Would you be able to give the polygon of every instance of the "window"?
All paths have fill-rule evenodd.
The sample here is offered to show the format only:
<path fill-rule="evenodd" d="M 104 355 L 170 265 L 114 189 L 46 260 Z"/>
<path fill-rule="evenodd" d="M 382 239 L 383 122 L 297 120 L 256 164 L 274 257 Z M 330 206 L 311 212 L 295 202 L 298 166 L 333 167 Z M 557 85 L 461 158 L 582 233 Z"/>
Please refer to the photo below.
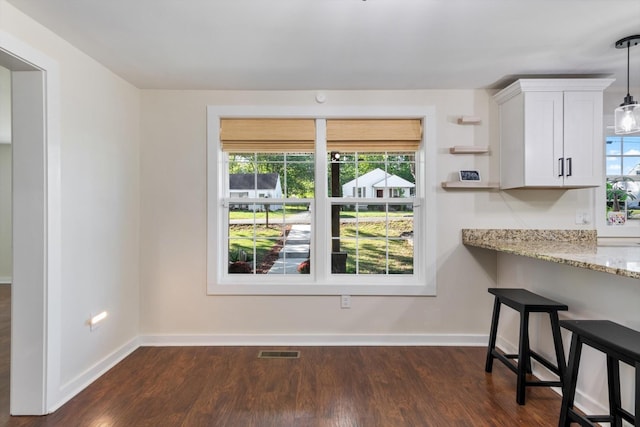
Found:
<path fill-rule="evenodd" d="M 393 197 L 390 185 L 399 180 L 405 180 L 398 175 L 404 175 L 407 188 L 415 188 L 415 151 L 397 152 L 356 152 L 340 153 L 339 158 L 336 152 L 329 153 L 330 158 L 328 174 L 330 183 L 338 183 L 338 188 L 329 187 L 332 210 L 332 273 L 353 274 L 357 275 L 368 274 L 388 275 L 393 274 L 413 274 L 416 257 L 413 241 L 414 231 L 414 206 L 417 200 L 407 192 L 402 194 L 402 200 L 385 200 Z M 349 189 L 353 186 L 358 189 L 358 201 L 339 198 L 344 194 L 350 194 Z M 373 188 L 372 197 L 365 197 L 367 187 Z"/>
<path fill-rule="evenodd" d="M 431 295 L 435 293 L 435 246 L 433 238 L 427 240 L 424 236 L 434 231 L 432 199 L 426 192 L 429 176 L 424 148 L 427 138 L 421 130 L 430 117 L 414 113 L 414 117 L 382 116 L 364 119 L 351 119 L 347 113 L 339 118 L 309 118 L 308 114 L 270 112 L 269 118 L 257 117 L 234 118 L 239 107 L 210 108 L 208 116 L 209 137 L 208 176 L 208 292 L 214 294 L 362 294 Z"/>
<path fill-rule="evenodd" d="M 228 274 L 299 274 L 298 267 L 305 259 L 310 258 L 311 224 L 310 206 L 314 195 L 314 153 L 241 153 L 225 151 L 224 162 L 226 192 L 230 195 L 223 198 L 223 206 L 227 222 Z M 234 190 L 247 190 L 244 197 L 234 197 Z"/>
<path fill-rule="evenodd" d="M 630 227 L 639 227 L 640 220 L 640 136 L 616 136 L 606 136 L 605 154 L 606 158 L 606 186 L 604 191 L 605 217 L 606 228 L 610 231 L 614 229 L 625 228 L 628 232 Z"/>
<path fill-rule="evenodd" d="M 352 193 L 354 197 L 358 197 L 358 198 L 362 197 L 366 197 L 366 187 L 355 187 L 354 185 Z"/>

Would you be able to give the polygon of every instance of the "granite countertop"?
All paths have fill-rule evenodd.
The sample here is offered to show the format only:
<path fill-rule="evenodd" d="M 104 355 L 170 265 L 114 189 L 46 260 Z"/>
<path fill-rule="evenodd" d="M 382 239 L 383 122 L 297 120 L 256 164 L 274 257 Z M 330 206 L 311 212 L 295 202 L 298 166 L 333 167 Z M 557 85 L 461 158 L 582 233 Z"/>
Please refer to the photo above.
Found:
<path fill-rule="evenodd" d="M 629 239 L 598 239 L 596 230 L 538 230 L 516 229 L 462 229 L 463 244 L 470 246 L 482 248 L 554 262 L 632 278 L 640 279 L 640 245 L 637 240 Z"/>

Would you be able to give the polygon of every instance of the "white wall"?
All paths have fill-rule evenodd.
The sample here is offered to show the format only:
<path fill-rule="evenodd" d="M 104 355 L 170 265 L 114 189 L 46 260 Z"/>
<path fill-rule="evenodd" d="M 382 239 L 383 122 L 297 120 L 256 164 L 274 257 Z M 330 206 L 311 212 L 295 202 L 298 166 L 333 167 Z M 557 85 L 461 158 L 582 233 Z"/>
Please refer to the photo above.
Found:
<path fill-rule="evenodd" d="M 11 72 L 6 68 L 0 66 L 0 144 L 6 144 L 11 142 Z"/>
<path fill-rule="evenodd" d="M 0 143 L 0 284 L 5 283 L 10 283 L 12 275 L 12 221 L 11 208 L 12 204 L 11 189 L 11 144 L 6 144 Z"/>
<path fill-rule="evenodd" d="M 10 283 L 12 274 L 11 225 L 11 137 L 11 74 L 9 70 L 0 66 L 0 284 L 5 283 Z"/>
<path fill-rule="evenodd" d="M 486 289 L 495 285 L 495 255 L 485 254 L 475 258 L 461 245 L 460 229 L 470 227 L 541 227 L 574 228 L 575 209 L 588 209 L 592 190 L 557 191 L 537 190 L 501 192 L 481 191 L 444 191 L 439 185 L 440 181 L 457 178 L 457 170 L 467 168 L 479 169 L 483 176 L 498 181 L 498 139 L 495 127 L 497 108 L 487 91 L 458 90 L 440 91 L 327 91 L 327 105 L 408 105 L 435 106 L 437 111 L 438 183 L 436 187 L 438 204 L 438 297 L 352 297 L 352 309 L 340 310 L 338 296 L 277 297 L 245 296 L 206 296 L 206 134 L 205 109 L 208 104 L 231 105 L 314 105 L 315 92 L 163 91 L 147 90 L 142 93 L 141 250 L 141 335 L 163 335 L 170 341 L 172 335 L 205 335 L 210 341 L 238 339 L 250 343 L 254 334 L 265 340 L 284 336 L 293 341 L 313 340 L 313 335 L 321 335 L 326 341 L 348 342 L 366 333 L 372 341 L 416 333 L 406 340 L 438 342 L 443 334 L 462 334 L 461 340 L 487 335 L 492 301 Z M 491 155 L 450 155 L 448 149 L 451 145 L 491 145 Z M 481 126 L 462 126 L 455 123 L 459 115 L 478 115 L 484 119 Z"/>
<path fill-rule="evenodd" d="M 138 236 L 139 222 L 139 131 L 140 91 L 20 12 L 4 1 L 0 0 L 0 29 L 59 63 L 60 71 L 60 130 L 62 238 L 61 255 L 62 270 L 61 309 L 61 329 L 51 333 L 50 341 L 60 345 L 59 373 L 56 396 L 50 396 L 49 405 L 53 407 L 84 386 L 110 362 L 131 348 L 138 334 L 139 291 L 138 284 L 139 252 Z M 110 315 L 101 328 L 92 333 L 87 325 L 89 315 L 107 309 Z"/>

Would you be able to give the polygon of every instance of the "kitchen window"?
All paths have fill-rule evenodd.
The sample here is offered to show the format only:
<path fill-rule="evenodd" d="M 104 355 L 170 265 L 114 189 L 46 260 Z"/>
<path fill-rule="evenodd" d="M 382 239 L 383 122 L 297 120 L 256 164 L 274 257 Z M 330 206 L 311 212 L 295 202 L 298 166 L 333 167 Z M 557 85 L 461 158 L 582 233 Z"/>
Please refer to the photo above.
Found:
<path fill-rule="evenodd" d="M 610 135 L 605 138 L 605 152 L 606 180 L 604 188 L 599 196 L 601 209 L 603 216 L 599 229 L 600 235 L 635 235 L 640 228 L 640 136 L 628 135 Z"/>
<path fill-rule="evenodd" d="M 361 118 L 348 116 L 321 118 L 271 111 L 268 116 L 236 117 L 240 107 L 208 108 L 209 137 L 208 172 L 208 292 L 212 294 L 304 294 L 435 295 L 435 252 L 432 196 L 426 190 L 433 187 L 432 159 L 426 160 L 428 137 L 432 132 L 422 132 L 432 116 L 397 117 L 393 115 Z"/>

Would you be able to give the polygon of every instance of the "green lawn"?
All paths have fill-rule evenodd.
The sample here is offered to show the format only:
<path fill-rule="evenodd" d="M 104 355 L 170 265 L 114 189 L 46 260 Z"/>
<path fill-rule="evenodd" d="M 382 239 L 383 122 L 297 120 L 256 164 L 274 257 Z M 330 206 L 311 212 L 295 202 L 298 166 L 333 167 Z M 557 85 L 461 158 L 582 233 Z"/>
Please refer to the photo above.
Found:
<path fill-rule="evenodd" d="M 255 212 L 248 210 L 231 210 L 229 213 L 229 220 L 248 219 L 253 219 L 254 217 L 258 220 L 264 220 L 266 217 L 266 212 L 260 211 Z M 305 206 L 288 206 L 283 210 L 269 211 L 269 218 L 282 218 L 283 214 L 287 218 L 293 215 L 306 212 L 308 211 L 306 204 Z"/>
<path fill-rule="evenodd" d="M 377 218 L 381 217 L 385 217 L 385 212 L 375 211 L 361 211 L 357 213 L 357 217 L 362 218 L 370 218 L 374 217 Z M 409 211 L 394 211 L 386 213 L 390 217 L 398 218 L 399 217 L 413 217 L 413 212 Z M 341 211 L 340 218 L 356 218 L 356 211 Z"/>
<path fill-rule="evenodd" d="M 229 219 L 232 220 L 254 219 L 261 221 L 266 219 L 266 212 L 260 211 L 256 212 L 237 210 L 233 210 L 229 212 Z M 269 211 L 269 219 L 281 219 L 284 214 L 285 219 L 289 218 L 293 215 L 309 211 L 306 206 L 302 207 L 295 206 L 293 207 L 288 207 L 284 210 Z M 385 213 L 378 211 L 361 211 L 357 213 L 357 217 L 362 218 L 381 217 L 385 217 Z M 409 211 L 394 211 L 388 212 L 388 216 L 396 218 L 401 217 L 413 217 L 413 212 Z M 341 211 L 340 216 L 342 218 L 356 218 L 356 211 Z"/>
<path fill-rule="evenodd" d="M 634 210 L 632 209 L 628 211 L 628 218 L 631 219 L 636 219 L 640 218 L 640 210 Z"/>
<path fill-rule="evenodd" d="M 283 228 L 278 225 L 267 227 L 263 225 L 257 225 L 254 229 L 254 225 L 231 225 L 229 231 L 229 261 L 246 261 L 251 262 L 254 258 L 254 240 L 255 242 L 255 255 L 256 265 L 259 266 L 264 260 L 266 255 L 277 245 L 283 234 Z M 241 253 L 246 254 L 246 258 L 242 259 Z"/>
<path fill-rule="evenodd" d="M 411 220 L 396 220 L 389 223 L 389 239 L 386 238 L 387 228 L 384 222 L 341 223 L 341 251 L 347 252 L 347 274 L 385 274 L 387 257 L 389 274 L 413 274 L 413 247 L 408 239 L 401 238 L 402 233 L 411 232 L 413 225 Z M 231 261 L 238 260 L 238 254 L 242 251 L 248 255 L 247 261 L 253 261 L 254 245 L 255 240 L 255 249 L 256 265 L 260 266 L 271 251 L 278 246 L 284 229 L 278 225 L 271 225 L 270 227 L 239 224 L 230 226 L 230 237 L 229 252 Z M 356 266 L 356 257 L 358 261 Z"/>
<path fill-rule="evenodd" d="M 390 239 L 386 239 L 387 228 L 385 222 L 362 222 L 358 224 L 348 223 L 341 223 L 341 251 L 347 252 L 347 274 L 357 273 L 362 274 L 386 274 L 387 249 L 388 251 L 388 264 L 389 274 L 413 274 L 413 247 L 407 239 L 400 238 L 403 232 L 409 232 L 413 230 L 411 221 L 398 220 L 390 222 L 388 232 Z"/>

